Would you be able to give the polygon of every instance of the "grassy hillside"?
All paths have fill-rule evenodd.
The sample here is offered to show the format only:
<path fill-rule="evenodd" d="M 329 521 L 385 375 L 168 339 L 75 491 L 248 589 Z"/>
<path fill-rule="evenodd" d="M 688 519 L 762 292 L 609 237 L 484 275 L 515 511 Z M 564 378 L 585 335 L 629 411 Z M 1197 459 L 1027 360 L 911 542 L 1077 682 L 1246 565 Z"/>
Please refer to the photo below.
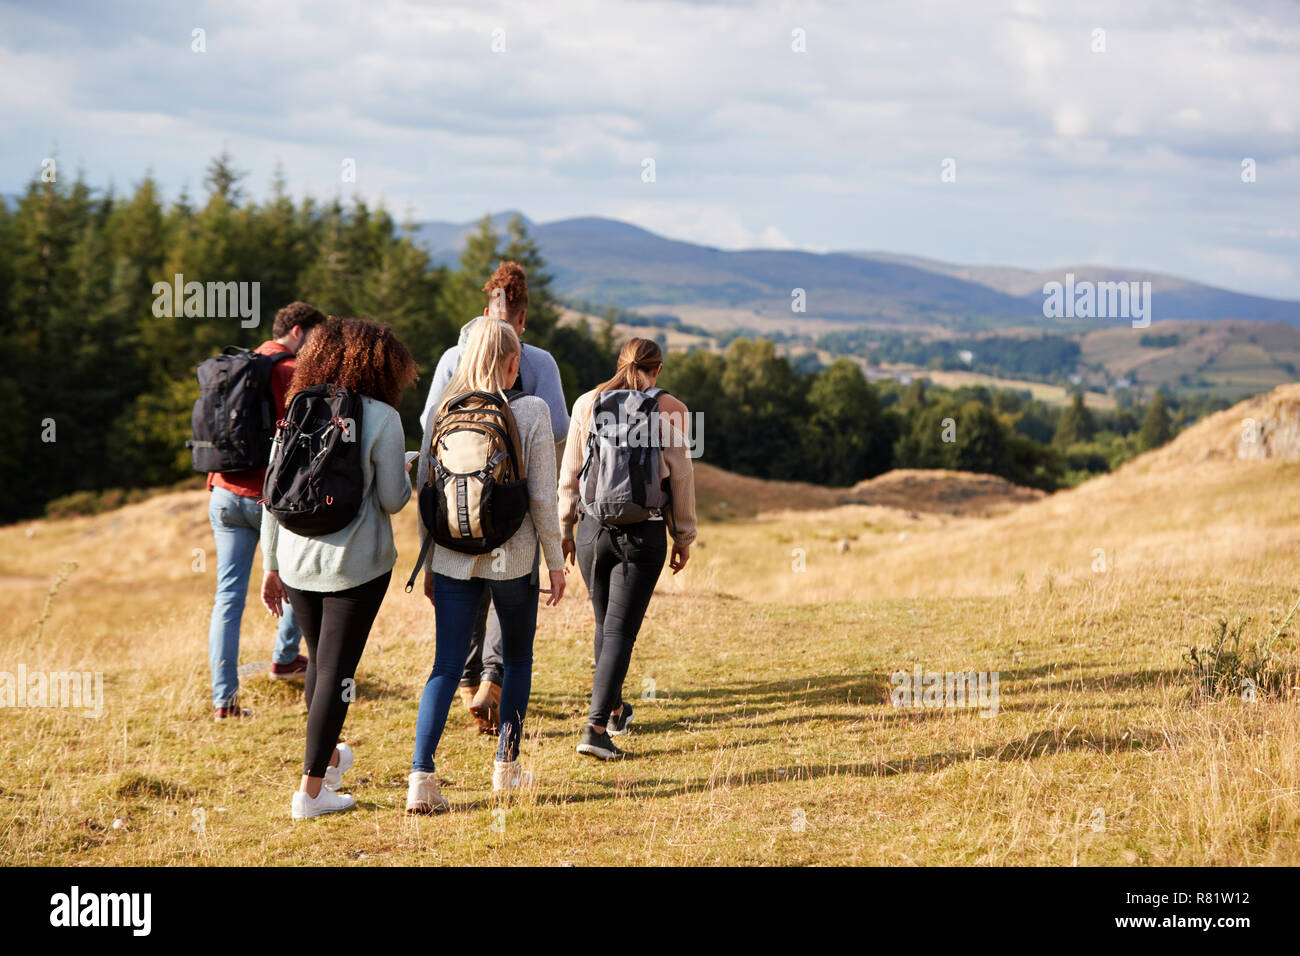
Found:
<path fill-rule="evenodd" d="M 1235 321 L 1195 322 L 1169 320 L 1154 323 L 1143 333 L 1123 328 L 1100 329 L 1086 333 L 1081 340 L 1084 364 L 1103 366 L 1112 378 L 1135 376 L 1147 390 L 1163 385 L 1175 390 L 1212 391 L 1232 399 L 1258 393 L 1296 380 L 1300 361 L 1300 329 L 1277 323 Z M 1155 346 L 1139 344 L 1145 335 L 1148 342 L 1169 342 Z"/>
<path fill-rule="evenodd" d="M 102 516 L 0 528 L 0 668 L 104 670 L 107 707 L 101 720 L 58 709 L 0 709 L 0 859 L 9 863 L 380 863 L 1205 864 L 1300 863 L 1300 719 L 1293 697 L 1199 699 L 1182 656 L 1221 617 L 1251 616 L 1248 633 L 1261 635 L 1293 605 L 1300 578 L 1299 451 L 1300 387 L 1216 415 L 1118 472 L 1049 498 L 996 487 L 962 491 L 971 478 L 938 474 L 887 475 L 852 491 L 870 504 L 836 506 L 808 486 L 777 486 L 701 468 L 702 534 L 690 567 L 675 579 L 665 574 L 638 644 L 626 690 L 639 711 L 622 765 L 592 765 L 573 753 L 590 678 L 590 611 L 579 578 L 559 609 L 542 609 L 525 761 L 542 781 L 534 795 L 498 802 L 489 791 L 492 747 L 455 712 L 438 764 L 454 813 L 416 820 L 401 813 L 417 700 L 435 648 L 430 607 L 395 581 L 364 656 L 345 734 L 359 756 L 348 781 L 358 812 L 294 825 L 287 814 L 302 755 L 303 709 L 295 688 L 247 676 L 244 691 L 256 717 L 246 724 L 209 721 L 205 640 L 213 564 L 202 491 L 160 497 Z M 892 708 L 889 675 L 918 666 L 935 671 L 998 671 L 998 713 Z M 273 629 L 264 611 L 249 602 L 242 659 L 250 672 L 269 655 Z M 35 637 L 50 582 L 67 560 L 78 565 L 52 599 L 42 638 Z M 413 513 L 399 518 L 400 575 L 414 558 Z M 1242 451 L 1241 418 L 1258 418 L 1264 437 Z M 206 570 L 196 570 L 194 549 L 208 549 Z"/>

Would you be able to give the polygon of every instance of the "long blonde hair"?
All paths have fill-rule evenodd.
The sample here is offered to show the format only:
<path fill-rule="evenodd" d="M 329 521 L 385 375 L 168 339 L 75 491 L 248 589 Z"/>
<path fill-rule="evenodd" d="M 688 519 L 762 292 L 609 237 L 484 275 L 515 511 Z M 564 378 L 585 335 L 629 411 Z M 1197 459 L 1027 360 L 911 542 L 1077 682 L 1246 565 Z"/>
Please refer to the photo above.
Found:
<path fill-rule="evenodd" d="M 596 388 L 597 393 L 607 391 L 625 389 L 643 391 L 651 387 L 654 371 L 663 364 L 663 354 L 661 348 L 654 340 L 642 338 L 631 338 L 623 345 L 619 354 L 616 371 L 613 377 Z"/>
<path fill-rule="evenodd" d="M 475 321 L 461 350 L 456 370 L 442 394 L 438 414 L 442 413 L 452 398 L 469 391 L 500 392 L 514 383 L 504 381 L 503 365 L 510 357 L 521 355 L 521 343 L 513 328 L 508 323 L 486 316 Z"/>

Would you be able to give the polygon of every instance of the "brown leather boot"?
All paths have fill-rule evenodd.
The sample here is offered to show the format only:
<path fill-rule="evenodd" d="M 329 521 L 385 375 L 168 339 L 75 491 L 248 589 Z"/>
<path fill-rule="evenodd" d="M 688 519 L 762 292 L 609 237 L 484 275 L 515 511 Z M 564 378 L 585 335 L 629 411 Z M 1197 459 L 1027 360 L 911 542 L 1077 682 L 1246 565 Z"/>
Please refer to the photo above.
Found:
<path fill-rule="evenodd" d="M 485 682 L 480 684 L 470 707 L 470 711 L 478 721 L 480 734 L 496 734 L 499 729 L 499 705 L 501 694 L 501 688 L 499 684 Z"/>
<path fill-rule="evenodd" d="M 476 725 L 479 733 L 488 733 L 488 721 L 480 717 L 475 713 L 474 706 L 474 702 L 481 685 L 478 687 L 466 685 L 460 685 L 459 691 L 462 702 L 468 711 L 474 716 Z"/>

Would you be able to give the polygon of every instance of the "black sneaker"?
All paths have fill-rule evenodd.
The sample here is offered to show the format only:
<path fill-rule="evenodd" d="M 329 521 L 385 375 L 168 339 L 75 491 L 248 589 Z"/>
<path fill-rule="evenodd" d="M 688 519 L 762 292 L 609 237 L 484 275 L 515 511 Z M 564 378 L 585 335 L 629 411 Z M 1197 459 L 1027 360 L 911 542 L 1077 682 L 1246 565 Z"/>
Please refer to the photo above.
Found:
<path fill-rule="evenodd" d="M 589 723 L 584 729 L 580 743 L 575 747 L 578 753 L 594 757 L 601 760 L 611 760 L 620 759 L 625 756 L 623 751 L 615 746 L 608 733 L 597 733 Z"/>
<path fill-rule="evenodd" d="M 634 720 L 634 712 L 630 703 L 623 701 L 621 713 L 617 715 L 610 715 L 607 724 L 607 731 L 609 735 L 614 736 L 628 734 L 628 725 Z"/>

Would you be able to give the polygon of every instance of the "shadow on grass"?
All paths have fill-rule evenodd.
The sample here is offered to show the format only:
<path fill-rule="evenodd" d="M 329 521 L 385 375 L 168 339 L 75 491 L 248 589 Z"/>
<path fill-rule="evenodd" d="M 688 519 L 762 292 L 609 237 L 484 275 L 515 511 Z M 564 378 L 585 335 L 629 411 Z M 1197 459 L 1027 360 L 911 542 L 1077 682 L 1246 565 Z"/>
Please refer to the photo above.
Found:
<path fill-rule="evenodd" d="M 977 760 L 1020 761 L 1079 751 L 1110 754 L 1147 753 L 1168 745 L 1163 735 L 1150 731 L 1138 730 L 1121 734 L 1095 734 L 1075 728 L 1065 731 L 1054 729 L 1035 732 L 1003 743 L 965 750 L 951 750 L 910 757 L 838 764 L 797 764 L 758 770 L 751 773 L 719 775 L 681 781 L 657 778 L 632 781 L 622 780 L 594 781 L 607 792 L 596 794 L 538 795 L 538 804 L 564 804 L 608 800 L 623 796 L 661 799 L 701 793 L 719 789 L 822 779 L 832 777 L 888 777 L 906 774 L 931 773 L 956 765 Z"/>
<path fill-rule="evenodd" d="M 977 715 L 980 708 L 892 708 L 884 717 L 868 717 L 867 707 L 891 705 L 890 675 L 881 671 L 829 676 L 811 676 L 745 683 L 734 683 L 673 691 L 667 701 L 693 703 L 707 712 L 671 718 L 648 719 L 644 711 L 637 721 L 638 729 L 649 732 L 690 731 L 716 724 L 741 724 L 757 727 L 859 718 L 891 722 L 951 719 L 956 715 Z M 1061 674 L 1063 669 L 1052 664 L 1034 668 L 1018 668 L 999 672 L 999 712 L 1031 712 L 1049 710 L 1061 703 L 1051 695 L 1067 692 L 1087 694 L 1114 694 L 1164 686 L 1179 679 L 1178 669 L 1143 669 L 1127 672 L 1067 676 L 1043 683 L 1042 678 Z M 793 704 L 823 708 L 822 712 L 796 715 L 759 722 L 755 718 L 786 710 Z M 1141 705 L 1136 695 L 1132 700 L 1099 701 L 1085 705 L 1098 710 L 1124 710 Z M 548 717 L 585 716 L 571 707 Z M 1106 664 L 1082 665 L 1087 670 L 1097 670 Z M 1045 695 L 1045 700 L 1015 699 Z"/>

